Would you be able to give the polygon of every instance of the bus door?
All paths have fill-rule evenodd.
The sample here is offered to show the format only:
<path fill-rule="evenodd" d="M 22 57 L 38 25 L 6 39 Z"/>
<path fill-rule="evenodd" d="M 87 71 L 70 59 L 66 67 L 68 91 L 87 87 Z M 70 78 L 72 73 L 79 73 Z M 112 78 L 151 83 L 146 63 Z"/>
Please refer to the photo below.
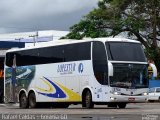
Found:
<path fill-rule="evenodd" d="M 108 67 L 106 53 L 105 47 L 103 43 L 98 41 L 94 41 L 96 42 L 93 42 L 93 54 L 92 52 L 93 65 L 94 75 L 99 84 L 99 86 L 98 84 L 95 92 L 97 93 L 96 99 L 101 101 L 103 100 L 103 96 L 106 97 L 102 94 L 107 92 L 104 91 L 106 90 L 106 86 L 108 83 Z"/>

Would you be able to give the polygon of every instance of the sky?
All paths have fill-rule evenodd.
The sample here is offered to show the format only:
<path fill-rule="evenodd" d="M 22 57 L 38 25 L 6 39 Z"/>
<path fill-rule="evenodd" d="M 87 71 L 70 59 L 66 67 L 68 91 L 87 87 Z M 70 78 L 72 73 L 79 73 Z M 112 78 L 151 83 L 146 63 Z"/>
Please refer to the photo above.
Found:
<path fill-rule="evenodd" d="M 82 17 L 86 15 L 90 11 L 97 7 L 97 4 L 98 0 L 0 0 L 0 34 L 9 33 L 23 32 L 27 32 L 45 30 L 57 30 L 68 31 L 70 27 L 79 22 Z"/>

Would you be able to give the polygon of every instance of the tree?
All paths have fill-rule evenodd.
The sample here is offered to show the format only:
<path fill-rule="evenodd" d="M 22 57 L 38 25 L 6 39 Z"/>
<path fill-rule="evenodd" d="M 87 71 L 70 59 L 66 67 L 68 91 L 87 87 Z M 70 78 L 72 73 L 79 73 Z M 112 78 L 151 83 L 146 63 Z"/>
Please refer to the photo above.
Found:
<path fill-rule="evenodd" d="M 66 38 L 75 39 L 81 39 L 84 37 L 93 37 L 91 38 L 100 37 L 113 36 L 120 35 L 120 34 L 129 38 L 133 38 L 136 39 L 142 43 L 145 47 L 147 52 L 146 52 L 149 58 L 154 60 L 156 64 L 160 64 L 160 51 L 157 44 L 157 41 L 160 41 L 160 0 L 102 0 L 98 2 L 98 7 L 91 11 L 88 15 L 84 16 L 78 24 L 76 24 L 70 28 L 71 32 L 66 36 Z"/>

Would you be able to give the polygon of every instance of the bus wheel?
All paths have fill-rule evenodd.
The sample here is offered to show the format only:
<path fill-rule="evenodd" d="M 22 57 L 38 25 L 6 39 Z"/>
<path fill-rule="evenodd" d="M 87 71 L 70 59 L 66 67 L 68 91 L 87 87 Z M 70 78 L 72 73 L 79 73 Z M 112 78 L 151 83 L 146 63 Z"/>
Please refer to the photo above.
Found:
<path fill-rule="evenodd" d="M 82 102 L 82 106 L 88 108 L 93 108 L 94 107 L 94 103 L 92 101 L 92 96 L 90 91 L 88 91 L 90 90 L 86 91 L 86 93 Z"/>
<path fill-rule="evenodd" d="M 126 107 L 126 103 L 118 103 L 118 107 L 121 108 L 125 108 Z"/>
<path fill-rule="evenodd" d="M 20 96 L 19 103 L 20 101 L 19 106 L 20 104 L 20 108 L 28 108 L 28 101 L 26 96 L 25 93 L 22 93 Z"/>
<path fill-rule="evenodd" d="M 160 102 L 160 97 L 159 95 L 158 102 Z"/>
<path fill-rule="evenodd" d="M 36 97 L 34 92 L 33 92 L 29 94 L 29 104 L 30 108 L 36 108 L 37 103 L 36 102 Z"/>

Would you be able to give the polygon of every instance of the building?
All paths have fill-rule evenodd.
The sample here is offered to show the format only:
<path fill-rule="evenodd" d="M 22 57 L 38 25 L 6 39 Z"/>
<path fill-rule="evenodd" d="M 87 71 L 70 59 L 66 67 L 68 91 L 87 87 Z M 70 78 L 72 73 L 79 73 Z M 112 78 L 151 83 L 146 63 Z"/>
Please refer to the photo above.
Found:
<path fill-rule="evenodd" d="M 61 31 L 51 30 L 47 30 L 45 31 L 41 31 L 27 32 L 17 33 L 5 34 L 1 34 L 0 37 L 0 41 L 6 41 L 23 42 L 25 43 L 25 47 L 32 46 L 33 46 L 38 43 L 41 42 L 46 42 L 50 41 L 57 40 L 66 35 L 70 32 L 66 31 Z"/>

